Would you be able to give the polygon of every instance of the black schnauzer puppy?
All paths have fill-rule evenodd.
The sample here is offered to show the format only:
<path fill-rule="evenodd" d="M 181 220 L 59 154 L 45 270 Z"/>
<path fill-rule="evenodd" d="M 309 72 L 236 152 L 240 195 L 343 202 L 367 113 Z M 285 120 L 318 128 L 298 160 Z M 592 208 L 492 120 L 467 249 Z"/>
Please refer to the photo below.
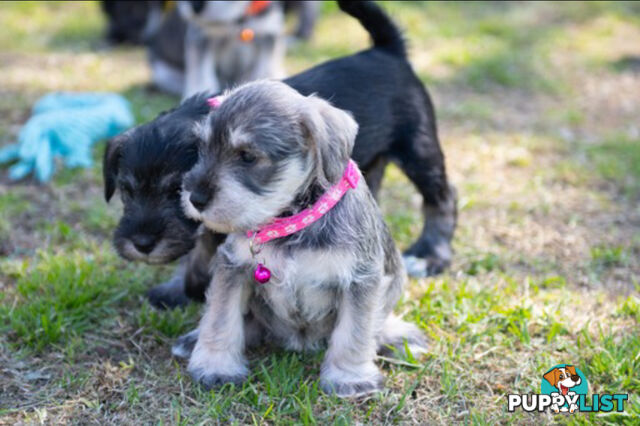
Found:
<path fill-rule="evenodd" d="M 358 163 L 373 194 L 378 192 L 386 165 L 392 161 L 399 165 L 423 196 L 425 220 L 420 238 L 403 254 L 409 274 L 416 276 L 436 275 L 449 265 L 452 255 L 450 242 L 456 225 L 456 191 L 447 181 L 443 154 L 438 140 L 434 111 L 429 95 L 407 61 L 405 45 L 400 32 L 393 22 L 374 2 L 338 1 L 340 8 L 358 20 L 373 38 L 373 47 L 359 53 L 327 62 L 283 81 L 305 96 L 315 93 L 339 108 L 351 112 L 359 126 L 352 157 Z M 198 157 L 197 138 L 193 130 L 210 112 L 207 100 L 214 93 L 197 95 L 185 101 L 177 108 L 112 140 L 105 151 L 104 164 L 105 194 L 107 201 L 120 188 L 125 208 L 124 215 L 115 232 L 115 246 L 122 257 L 154 263 L 166 263 L 188 254 L 172 280 L 151 290 L 150 299 L 154 305 L 172 307 L 186 302 L 188 297 L 202 301 L 210 280 L 209 263 L 224 236 L 198 230 L 197 223 L 185 216 L 180 205 L 179 191 L 184 173 L 194 165 Z"/>

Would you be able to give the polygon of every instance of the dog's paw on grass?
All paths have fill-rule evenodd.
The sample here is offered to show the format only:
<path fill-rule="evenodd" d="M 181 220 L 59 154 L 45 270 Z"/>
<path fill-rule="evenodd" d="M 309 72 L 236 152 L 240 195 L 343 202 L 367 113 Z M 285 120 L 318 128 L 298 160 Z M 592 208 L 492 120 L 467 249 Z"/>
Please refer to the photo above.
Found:
<path fill-rule="evenodd" d="M 217 389 L 225 385 L 230 384 L 238 386 L 242 385 L 247 380 L 247 375 L 243 374 L 236 374 L 232 375 L 208 373 L 203 369 L 199 368 L 195 368 L 193 369 L 189 369 L 189 373 L 193 380 L 203 386 L 207 390 Z"/>

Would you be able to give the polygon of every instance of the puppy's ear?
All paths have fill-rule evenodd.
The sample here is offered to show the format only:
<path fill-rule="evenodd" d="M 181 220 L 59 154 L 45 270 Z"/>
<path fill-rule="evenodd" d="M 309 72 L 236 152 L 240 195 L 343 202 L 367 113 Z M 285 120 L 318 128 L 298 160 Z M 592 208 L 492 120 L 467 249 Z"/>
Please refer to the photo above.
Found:
<path fill-rule="evenodd" d="M 116 180 L 118 173 L 118 169 L 122 146 L 130 139 L 129 132 L 126 132 L 108 141 L 103 160 L 104 197 L 107 202 L 109 202 L 115 191 L 116 187 Z"/>
<path fill-rule="evenodd" d="M 315 158 L 319 181 L 324 185 L 333 185 L 342 177 L 345 168 L 350 157 L 358 130 L 358 126 L 350 113 L 332 106 L 329 102 L 312 95 L 305 99 L 307 106 L 304 110 L 302 125 L 304 136 L 309 142 L 309 146 Z"/>
<path fill-rule="evenodd" d="M 543 378 L 547 380 L 551 385 L 555 387 L 558 381 L 558 378 L 557 373 L 558 373 L 557 369 L 553 369 L 544 375 Z"/>
<path fill-rule="evenodd" d="M 572 376 L 578 375 L 577 374 L 575 367 L 576 366 L 566 365 L 565 367 L 569 372 Z"/>

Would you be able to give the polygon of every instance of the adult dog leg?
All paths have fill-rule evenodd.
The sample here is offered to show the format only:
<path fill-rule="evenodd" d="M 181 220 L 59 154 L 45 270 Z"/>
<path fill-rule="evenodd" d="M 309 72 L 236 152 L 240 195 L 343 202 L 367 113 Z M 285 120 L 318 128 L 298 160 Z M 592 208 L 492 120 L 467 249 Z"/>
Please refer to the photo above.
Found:
<path fill-rule="evenodd" d="M 378 287 L 360 283 L 352 283 L 350 287 L 344 291 L 339 305 L 337 322 L 331 336 L 329 346 L 321 369 L 320 384 L 322 389 L 328 393 L 334 393 L 341 397 L 351 397 L 371 393 L 382 389 L 383 383 L 383 377 L 375 363 L 376 344 L 374 334 L 375 321 L 373 315 L 380 310 L 376 307 L 380 301 Z"/>
<path fill-rule="evenodd" d="M 192 377 L 208 389 L 227 383 L 241 383 L 246 379 L 248 372 L 247 364 L 244 352 L 245 343 L 243 314 L 250 291 L 247 275 L 240 270 L 225 266 L 219 256 L 216 258 L 212 282 L 207 293 L 207 306 L 203 317 L 199 325 L 198 339 L 193 350 L 189 363 L 188 370 Z"/>
<path fill-rule="evenodd" d="M 380 156 L 375 159 L 367 169 L 363 171 L 364 176 L 368 186 L 376 201 L 378 201 L 378 194 L 381 187 L 383 178 L 385 170 L 389 162 L 388 157 Z"/>
<path fill-rule="evenodd" d="M 456 225 L 457 215 L 457 197 L 455 188 L 448 183 L 443 156 L 436 142 L 430 141 L 427 135 L 420 135 L 413 144 L 406 144 L 404 150 L 400 150 L 397 154 L 400 166 L 409 178 L 415 185 L 423 197 L 424 226 L 419 238 L 404 254 L 405 265 L 409 274 L 415 277 L 423 277 L 440 273 L 450 264 L 452 255 L 451 242 Z"/>

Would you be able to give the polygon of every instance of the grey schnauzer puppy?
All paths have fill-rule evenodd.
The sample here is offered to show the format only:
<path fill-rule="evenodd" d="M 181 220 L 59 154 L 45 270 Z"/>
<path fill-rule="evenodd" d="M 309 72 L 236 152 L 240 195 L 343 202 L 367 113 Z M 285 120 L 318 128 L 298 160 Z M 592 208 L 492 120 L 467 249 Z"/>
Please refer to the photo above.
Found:
<path fill-rule="evenodd" d="M 252 11 L 254 5 L 261 2 L 243 1 L 209 1 L 205 2 L 181 1 L 177 5 L 179 12 L 188 23 L 185 36 L 185 83 L 183 99 L 202 91 L 217 92 L 237 84 L 262 78 L 284 78 L 283 62 L 286 48 L 284 29 L 284 15 L 281 5 L 276 2 L 266 3 L 260 10 Z M 242 37 L 245 31 L 250 31 L 251 39 L 242 41 Z"/>
<path fill-rule="evenodd" d="M 406 339 L 415 352 L 424 350 L 424 339 L 418 328 L 399 319 L 391 313 L 401 295 L 405 277 L 402 261 L 375 201 L 363 179 L 316 222 L 288 236 L 263 243 L 258 255 L 246 231 L 256 230 L 278 217 L 296 214 L 315 202 L 343 177 L 359 127 L 350 114 L 313 95 L 306 97 L 281 82 L 259 81 L 242 86 L 226 94 L 221 105 L 198 130 L 203 142 L 198 163 L 185 177 L 182 198 L 186 214 L 201 221 L 211 230 L 230 234 L 213 259 L 213 278 L 207 294 L 208 305 L 198 329 L 180 340 L 173 350 L 178 356 L 191 353 L 188 369 L 191 375 L 208 388 L 230 382 L 238 383 L 246 379 L 248 371 L 244 350 L 264 336 L 290 350 L 315 350 L 328 342 L 328 348 L 321 370 L 320 384 L 323 390 L 344 397 L 357 396 L 381 390 L 383 379 L 375 361 L 376 352 L 394 347 L 402 351 Z M 252 277 L 258 261 L 271 268 L 273 279 L 260 286 Z M 197 338 L 192 353 L 189 346 Z"/>

